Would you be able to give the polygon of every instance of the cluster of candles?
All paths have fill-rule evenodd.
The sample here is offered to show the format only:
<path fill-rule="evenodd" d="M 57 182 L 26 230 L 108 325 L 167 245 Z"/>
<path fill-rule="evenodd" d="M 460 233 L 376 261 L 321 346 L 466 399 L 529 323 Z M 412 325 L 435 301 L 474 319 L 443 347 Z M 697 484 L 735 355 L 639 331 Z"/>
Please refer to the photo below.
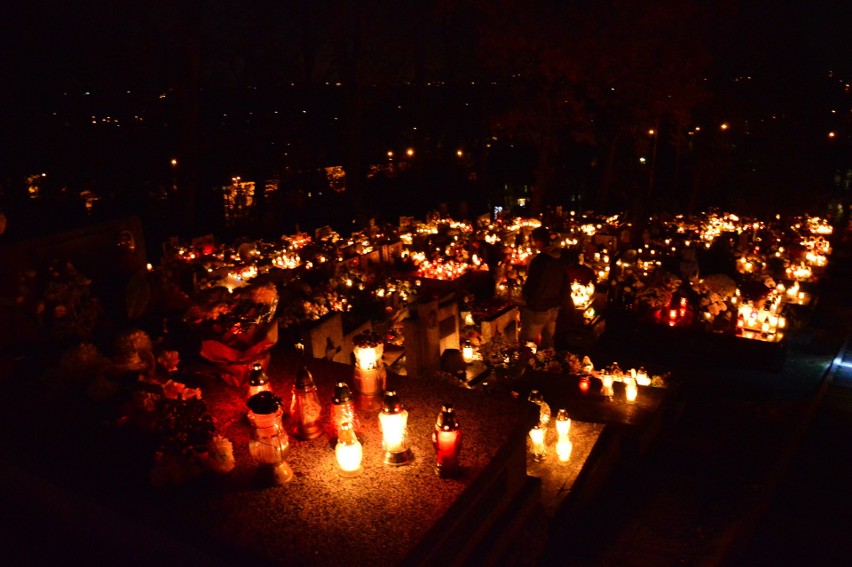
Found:
<path fill-rule="evenodd" d="M 790 266 L 786 268 L 786 274 L 788 278 L 798 281 L 807 281 L 811 279 L 813 275 L 813 269 L 806 263 L 803 262 L 798 264 Z"/>
<path fill-rule="evenodd" d="M 530 443 L 530 449 L 533 459 L 538 462 L 544 461 L 549 453 L 546 442 L 546 435 L 550 422 L 554 421 L 557 437 L 555 444 L 555 452 L 560 463 L 564 464 L 569 462 L 573 446 L 569 436 L 571 422 L 566 409 L 559 409 L 555 420 L 551 419 L 551 412 L 549 407 L 538 390 L 532 390 L 529 395 L 529 401 L 539 406 L 539 422 L 529 431 Z"/>
<path fill-rule="evenodd" d="M 587 285 L 583 285 L 575 280 L 571 284 L 571 297 L 574 307 L 580 309 L 587 309 L 591 304 L 595 290 L 595 285 L 592 281 Z"/>
<path fill-rule="evenodd" d="M 470 268 L 469 264 L 452 260 L 431 261 L 424 258 L 418 263 L 417 276 L 433 279 L 452 281 L 464 275 Z M 416 260 L 420 256 L 420 252 L 411 255 Z"/>
<path fill-rule="evenodd" d="M 254 429 L 249 446 L 250 454 L 258 465 L 258 480 L 263 485 L 283 484 L 293 479 L 293 471 L 285 460 L 290 444 L 290 435 L 302 440 L 314 439 L 323 435 L 322 418 L 323 407 L 311 374 L 305 366 L 298 371 L 292 391 L 288 424 L 284 427 L 282 400 L 272 392 L 269 380 L 260 363 L 255 363 L 248 379 L 248 419 Z M 336 440 L 334 451 L 339 474 L 344 477 L 359 476 L 363 471 L 363 448 L 358 437 L 362 430 L 362 425 L 355 408 L 351 390 L 346 382 L 337 382 L 330 407 L 329 435 Z M 408 413 L 395 390 L 383 390 L 378 425 L 382 435 L 383 462 L 390 466 L 401 466 L 410 463 L 413 457 L 407 434 Z M 453 405 L 444 403 L 437 417 L 431 440 L 436 452 L 435 470 L 441 477 L 452 477 L 459 473 L 462 435 Z"/>
<path fill-rule="evenodd" d="M 532 389 L 528 397 L 529 401 L 539 406 L 539 420 L 529 431 L 530 442 L 529 446 L 532 457 L 536 462 L 544 461 L 549 453 L 546 440 L 549 423 L 554 422 L 557 435 L 555 446 L 555 452 L 560 463 L 567 463 L 571 457 L 572 445 L 569 436 L 571 422 L 566 409 L 559 409 L 555 421 L 551 416 L 551 409 L 538 389 Z M 614 399 L 614 382 L 618 381 L 624 384 L 624 401 L 629 404 L 634 404 L 638 397 L 638 386 L 647 386 L 651 385 L 651 379 L 644 367 L 637 369 L 632 368 L 626 373 L 622 371 L 616 362 L 611 367 L 596 374 L 601 382 L 601 395 L 610 400 Z M 584 395 L 588 393 L 591 387 L 591 380 L 589 375 L 583 375 L 578 382 L 578 388 Z M 589 367 L 591 362 L 586 362 Z"/>
<path fill-rule="evenodd" d="M 737 331 L 748 338 L 760 338 L 766 340 L 779 340 L 783 335 L 781 331 L 786 327 L 786 320 L 784 316 L 780 315 L 782 294 L 773 294 L 759 306 L 755 306 L 751 301 L 743 302 L 738 306 Z"/>
<path fill-rule="evenodd" d="M 688 303 L 687 298 L 682 297 L 677 301 L 676 305 L 670 305 L 667 311 L 668 325 L 671 326 L 675 326 L 685 319 Z"/>

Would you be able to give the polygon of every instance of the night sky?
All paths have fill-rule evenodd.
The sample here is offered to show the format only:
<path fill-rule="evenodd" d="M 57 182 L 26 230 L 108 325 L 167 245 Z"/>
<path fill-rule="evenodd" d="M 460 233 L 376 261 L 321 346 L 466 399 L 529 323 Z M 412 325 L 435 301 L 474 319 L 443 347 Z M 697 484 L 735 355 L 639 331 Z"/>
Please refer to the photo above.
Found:
<path fill-rule="evenodd" d="M 801 185 L 822 153 L 839 151 L 852 105 L 835 87 L 852 79 L 852 47 L 845 37 L 852 11 L 849 2 L 804 2 L 792 7 L 769 1 L 678 2 L 660 1 L 638 9 L 625 2 L 513 2 L 342 2 L 221 1 L 35 0 L 6 5 L 2 37 L 3 156 L 0 160 L 3 199 L 9 201 L 24 177 L 45 166 L 64 172 L 63 184 L 75 189 L 88 185 L 103 193 L 129 182 L 118 173 L 107 173 L 108 164 L 122 163 L 124 176 L 148 185 L 170 183 L 167 161 L 175 154 L 196 167 L 193 182 L 203 187 L 254 167 L 264 177 L 281 168 L 354 163 L 351 148 L 358 146 L 358 160 L 372 164 L 396 143 L 431 144 L 433 148 L 482 147 L 490 136 L 516 140 L 505 148 L 488 146 L 492 154 L 511 148 L 501 163 L 516 162 L 519 168 L 543 171 L 535 156 L 541 140 L 524 139 L 520 124 L 527 109 L 543 107 L 537 94 L 511 83 L 517 77 L 551 80 L 569 110 L 559 109 L 560 163 L 552 166 L 556 175 L 571 174 L 570 191 L 589 196 L 607 175 L 599 173 L 606 144 L 616 134 L 599 131 L 606 119 L 632 128 L 635 141 L 619 149 L 628 161 L 648 151 L 640 132 L 662 119 L 650 105 L 656 89 L 701 89 L 689 106 L 682 133 L 700 123 L 739 120 L 726 144 L 733 148 L 733 134 L 752 136 L 736 142 L 740 183 L 765 184 L 762 201 L 784 181 Z M 213 117 L 255 112 L 246 102 L 246 89 L 256 89 L 252 104 L 283 117 L 280 123 L 247 119 L 241 128 L 216 123 L 229 132 L 211 132 Z M 124 104 L 124 137 L 93 138 L 77 122 L 111 120 L 122 97 L 133 100 Z M 542 184 L 533 175 L 501 170 L 496 180 L 492 169 L 491 185 Z M 617 108 L 600 96 L 613 82 L 643 94 L 634 101 L 619 98 Z M 144 134 L 128 138 L 127 116 L 144 113 L 148 120 Z M 477 81 L 506 87 L 506 96 L 460 89 Z M 813 155 L 783 143 L 770 164 L 771 142 L 786 134 Z M 392 89 L 434 84 L 445 90 L 401 96 Z M 630 206 L 630 183 L 609 193 L 617 206 Z M 220 97 L 194 105 L 186 93 L 194 89 Z M 826 181 L 837 166 L 835 155 L 817 166 Z M 694 163 L 693 176 L 720 169 L 718 163 Z M 673 159 L 662 149 L 657 167 L 674 169 Z M 820 147 L 828 131 L 838 132 L 834 147 Z M 656 177 L 663 193 L 674 183 L 662 172 Z M 732 180 L 706 179 L 704 193 Z M 326 98 L 316 88 L 339 85 L 339 93 Z M 392 119 L 392 109 L 406 106 L 417 111 Z M 760 130 L 758 124 L 784 118 L 784 124 Z M 246 149 L 259 138 L 273 141 L 263 147 Z M 623 166 L 619 176 L 635 176 L 634 166 Z M 165 97 L 173 105 L 166 111 L 154 106 Z M 647 46 L 650 63 L 633 55 Z M 681 109 L 665 109 L 674 124 Z M 191 131 L 192 117 L 201 125 L 202 133 Z M 372 90 L 365 93 L 348 87 L 356 83 Z M 420 123 L 417 138 L 405 129 Z M 303 116 L 285 114 L 303 106 Z M 591 163 L 598 171 L 577 172 Z M 794 181 L 785 167 L 801 173 Z M 600 69 L 612 64 L 613 77 Z M 540 125 L 553 118 L 538 116 Z"/>
<path fill-rule="evenodd" d="M 284 49 L 291 43 L 299 41 L 305 30 L 319 34 L 333 26 L 340 2 L 294 3 L 266 1 L 141 2 L 122 0 L 83 0 L 72 3 L 48 0 L 7 3 L 3 21 L 5 91 L 10 92 L 40 88 L 103 87 L 158 87 L 167 82 L 180 42 L 174 38 L 181 35 L 181 14 L 191 11 L 211 41 L 203 47 L 211 61 L 219 60 L 219 80 L 230 81 L 224 60 L 248 61 L 265 58 L 260 49 L 271 49 L 270 37 L 278 37 L 274 45 Z M 758 0 L 746 2 L 716 2 L 721 24 L 714 48 L 719 63 L 731 72 L 776 73 L 797 70 L 820 71 L 831 68 L 843 74 L 852 71 L 852 48 L 844 33 L 852 19 L 850 3 L 833 1 L 801 2 L 792 7 L 785 3 Z M 404 27 L 413 16 L 406 3 L 350 2 L 367 6 L 368 16 L 388 27 Z M 301 10 L 281 7 L 285 5 L 314 5 L 309 21 L 295 21 Z M 282 70 L 270 68 L 257 70 L 275 76 Z M 267 51 L 266 58 L 277 62 L 280 56 Z M 450 2 L 422 3 L 440 8 Z"/>

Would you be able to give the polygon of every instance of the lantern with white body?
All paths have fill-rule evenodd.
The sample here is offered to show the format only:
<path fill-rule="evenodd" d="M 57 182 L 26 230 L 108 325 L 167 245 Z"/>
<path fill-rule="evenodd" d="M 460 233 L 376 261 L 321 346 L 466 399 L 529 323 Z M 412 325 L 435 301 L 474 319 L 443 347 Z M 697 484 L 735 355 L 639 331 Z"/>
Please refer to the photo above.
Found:
<path fill-rule="evenodd" d="M 613 386 L 614 379 L 612 374 L 608 373 L 603 373 L 600 377 L 602 383 L 601 394 L 608 398 L 612 398 L 614 393 Z"/>
<path fill-rule="evenodd" d="M 469 341 L 465 341 L 463 345 L 462 352 L 463 359 L 465 363 L 470 364 L 474 359 L 474 349 L 473 344 Z"/>
<path fill-rule="evenodd" d="M 625 377 L 623 381 L 625 388 L 625 398 L 628 403 L 635 403 L 638 396 L 638 388 L 637 384 L 636 379 L 632 377 Z"/>
<path fill-rule="evenodd" d="M 547 453 L 545 443 L 545 430 L 540 424 L 536 424 L 529 432 L 530 442 L 530 451 L 534 460 L 537 461 L 543 461 L 546 457 Z"/>
<path fill-rule="evenodd" d="M 339 469 L 339 474 L 346 477 L 357 476 L 363 472 L 362 462 L 363 456 L 363 449 L 353 429 L 352 423 L 348 422 L 344 422 L 339 429 L 337 442 L 335 448 L 335 454 Z"/>
<path fill-rule="evenodd" d="M 387 390 L 384 395 L 382 409 L 379 415 L 380 428 L 382 433 L 382 445 L 384 452 L 384 464 L 395 466 L 407 464 L 412 460 L 413 456 L 408 444 L 407 431 L 408 412 L 403 407 L 395 390 Z"/>
<path fill-rule="evenodd" d="M 572 451 L 572 444 L 569 438 L 569 434 L 571 422 L 565 409 L 560 409 L 555 420 L 557 435 L 556 450 L 557 456 L 560 462 L 565 463 L 570 459 L 570 455 Z"/>
<path fill-rule="evenodd" d="M 355 345 L 353 352 L 355 359 L 355 369 L 354 373 L 355 389 L 359 394 L 367 396 L 376 396 L 381 394 L 385 387 L 386 373 L 383 360 L 383 344 L 378 334 L 370 331 L 366 331 L 355 337 Z"/>

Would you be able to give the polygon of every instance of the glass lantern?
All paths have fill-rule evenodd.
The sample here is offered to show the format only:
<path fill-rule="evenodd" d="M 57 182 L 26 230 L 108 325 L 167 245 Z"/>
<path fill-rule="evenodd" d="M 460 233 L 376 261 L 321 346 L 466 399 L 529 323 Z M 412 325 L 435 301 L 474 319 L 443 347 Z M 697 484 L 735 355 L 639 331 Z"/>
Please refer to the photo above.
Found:
<path fill-rule="evenodd" d="M 571 422 L 565 409 L 560 409 L 555 420 L 557 434 L 556 451 L 558 459 L 562 463 L 568 462 L 572 449 L 572 444 L 569 438 L 569 434 Z"/>
<path fill-rule="evenodd" d="M 348 423 L 350 427 L 357 435 L 361 429 L 360 421 L 357 416 L 349 387 L 345 382 L 340 382 L 335 385 L 331 408 L 331 423 L 335 437 L 339 437 L 341 428 L 344 424 Z"/>
<path fill-rule="evenodd" d="M 264 371 L 261 363 L 256 361 L 253 365 L 248 377 L 248 398 L 262 391 L 271 391 L 268 375 Z"/>
<path fill-rule="evenodd" d="M 614 394 L 613 386 L 614 378 L 612 374 L 608 373 L 603 373 L 600 377 L 602 383 L 601 394 L 606 397 L 611 399 Z"/>
<path fill-rule="evenodd" d="M 320 423 L 322 408 L 312 376 L 307 367 L 302 367 L 297 374 L 292 394 L 290 410 L 290 422 L 293 433 L 297 438 L 307 440 L 316 438 L 323 434 Z"/>
<path fill-rule="evenodd" d="M 355 367 L 354 371 L 355 385 L 355 390 L 360 394 L 366 396 L 380 396 L 385 387 L 386 375 L 383 359 L 383 352 L 384 346 L 381 342 L 373 346 L 357 346 L 352 350 L 355 357 Z"/>
<path fill-rule="evenodd" d="M 338 439 L 335 448 L 335 453 L 340 475 L 346 477 L 350 477 L 360 475 L 363 471 L 362 463 L 363 455 L 363 449 L 350 422 L 343 422 L 339 428 Z"/>
<path fill-rule="evenodd" d="M 454 409 L 450 404 L 444 404 L 437 418 L 432 440 L 436 451 L 436 472 L 442 477 L 448 477 L 455 476 L 459 471 L 459 456 L 461 449 L 462 436 Z"/>
<path fill-rule="evenodd" d="M 628 403 L 635 403 L 638 396 L 638 388 L 636 379 L 632 377 L 625 377 L 623 381 L 625 388 L 625 398 Z"/>
<path fill-rule="evenodd" d="M 465 341 L 462 348 L 462 353 L 463 359 L 466 364 L 472 363 L 474 359 L 474 349 L 473 344 L 469 341 Z"/>
<path fill-rule="evenodd" d="M 528 401 L 529 401 L 539 406 L 540 410 L 539 417 L 539 421 L 543 428 L 546 428 L 551 418 L 551 410 L 549 406 L 545 401 L 543 396 L 539 390 L 534 389 L 529 392 Z"/>
<path fill-rule="evenodd" d="M 547 453 L 545 443 L 545 430 L 541 424 L 537 424 L 529 431 L 530 443 L 530 451 L 534 461 L 540 462 L 546 458 Z"/>
<path fill-rule="evenodd" d="M 384 452 L 384 463 L 389 465 L 396 466 L 407 464 L 412 460 L 413 456 L 408 444 L 407 433 L 407 426 L 408 412 L 403 407 L 395 390 L 390 390 L 385 392 L 381 411 L 379 415 L 380 428 L 382 433 L 382 445 Z"/>
<path fill-rule="evenodd" d="M 282 425 L 281 418 L 282 413 L 280 399 L 268 392 L 262 392 L 252 396 L 247 403 L 253 418 L 254 430 L 249 445 L 249 451 L 252 457 L 258 465 L 257 480 L 262 485 L 279 485 L 290 481 L 293 477 L 293 471 L 284 459 L 289 448 L 289 439 Z"/>

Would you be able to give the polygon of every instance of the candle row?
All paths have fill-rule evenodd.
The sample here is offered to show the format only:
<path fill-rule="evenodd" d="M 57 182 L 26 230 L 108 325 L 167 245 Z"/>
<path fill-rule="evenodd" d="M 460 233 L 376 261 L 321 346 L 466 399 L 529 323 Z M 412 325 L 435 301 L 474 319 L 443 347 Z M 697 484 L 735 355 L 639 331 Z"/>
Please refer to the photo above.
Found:
<path fill-rule="evenodd" d="M 259 466 L 258 474 L 263 484 L 281 484 L 292 479 L 293 473 L 284 458 L 289 447 L 289 436 L 283 425 L 281 399 L 271 392 L 268 378 L 259 363 L 255 363 L 249 378 L 248 419 L 255 429 L 249 446 L 250 454 Z M 348 385 L 340 381 L 335 387 L 331 407 L 331 425 L 336 439 L 335 454 L 340 474 L 345 477 L 358 476 L 362 471 L 363 449 L 357 435 L 361 428 Z M 384 390 L 382 408 L 378 416 L 378 423 L 382 436 L 383 462 L 391 467 L 409 464 L 413 458 L 407 435 L 408 413 L 395 390 Z M 289 430 L 296 437 L 307 440 L 323 435 L 320 423 L 322 409 L 312 377 L 307 368 L 303 367 L 297 374 L 290 405 Z M 443 477 L 455 476 L 460 470 L 461 432 L 452 404 L 444 404 L 438 414 L 432 436 L 432 442 L 436 452 L 436 472 Z"/>

